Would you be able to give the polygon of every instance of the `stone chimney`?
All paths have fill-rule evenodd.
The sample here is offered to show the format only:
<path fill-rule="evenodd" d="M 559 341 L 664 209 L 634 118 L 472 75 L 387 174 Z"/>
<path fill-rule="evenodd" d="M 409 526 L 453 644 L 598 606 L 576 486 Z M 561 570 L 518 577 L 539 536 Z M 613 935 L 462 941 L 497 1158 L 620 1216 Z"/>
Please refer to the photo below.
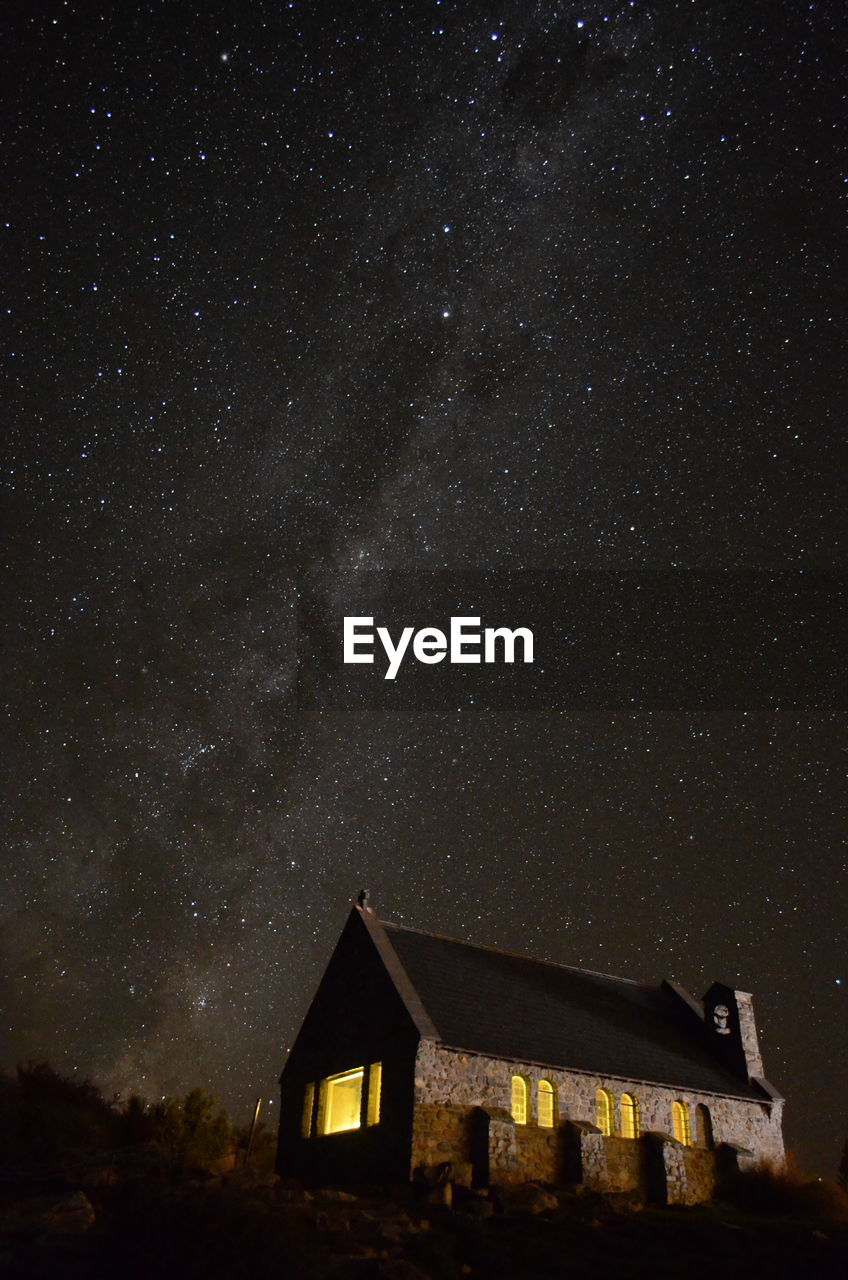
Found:
<path fill-rule="evenodd" d="M 762 1058 L 760 1053 L 751 994 L 733 989 L 724 984 L 714 983 L 704 997 L 704 1023 L 708 1040 L 714 1052 L 725 1061 L 729 1068 L 746 1079 L 761 1079 L 764 1074 Z"/>

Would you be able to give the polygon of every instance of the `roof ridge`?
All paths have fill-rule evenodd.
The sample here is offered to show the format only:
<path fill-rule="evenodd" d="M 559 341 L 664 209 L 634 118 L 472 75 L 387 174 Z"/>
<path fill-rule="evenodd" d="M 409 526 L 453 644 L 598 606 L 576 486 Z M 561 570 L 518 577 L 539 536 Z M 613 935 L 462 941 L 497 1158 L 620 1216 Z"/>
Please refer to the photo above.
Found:
<path fill-rule="evenodd" d="M 620 976 L 544 959 L 521 952 L 517 952 L 487 944 L 480 944 L 417 928 L 396 922 L 380 919 L 380 923 L 385 927 L 433 938 L 478 950 L 486 951 L 570 972 L 603 978 L 613 981 L 651 990 L 661 990 L 661 985 Z"/>

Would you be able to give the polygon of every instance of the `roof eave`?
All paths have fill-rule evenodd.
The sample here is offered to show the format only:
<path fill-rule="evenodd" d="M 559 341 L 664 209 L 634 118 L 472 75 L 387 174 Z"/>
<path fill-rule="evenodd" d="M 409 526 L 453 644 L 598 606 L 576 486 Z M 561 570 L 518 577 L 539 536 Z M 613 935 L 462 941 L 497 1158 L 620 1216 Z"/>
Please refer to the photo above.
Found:
<path fill-rule="evenodd" d="M 624 1083 L 648 1085 L 652 1087 L 702 1094 L 714 1097 L 725 1097 L 750 1102 L 758 1101 L 751 1094 L 686 1084 L 671 1083 L 667 1080 L 654 1080 L 643 1077 L 629 1076 L 612 1071 L 604 1071 L 526 1058 L 518 1058 L 448 1043 L 436 1037 L 437 1046 L 452 1052 L 462 1053 L 504 1062 L 537 1067 L 548 1070 L 602 1079 L 619 1080 Z M 774 1101 L 782 1101 L 783 1097 L 763 1080 L 752 1080 L 752 1087 L 765 1093 Z"/>
<path fill-rule="evenodd" d="M 421 1038 L 432 1041 L 438 1041 L 440 1037 L 436 1027 L 426 1010 L 414 986 L 389 939 L 381 921 L 370 907 L 355 905 L 353 910 L 358 913 L 381 960 Z"/>

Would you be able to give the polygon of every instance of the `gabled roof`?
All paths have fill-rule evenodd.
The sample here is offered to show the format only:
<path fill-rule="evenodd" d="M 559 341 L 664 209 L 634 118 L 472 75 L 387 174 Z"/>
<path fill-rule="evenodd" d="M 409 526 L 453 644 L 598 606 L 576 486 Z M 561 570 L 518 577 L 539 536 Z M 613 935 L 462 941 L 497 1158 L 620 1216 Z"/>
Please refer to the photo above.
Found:
<path fill-rule="evenodd" d="M 469 1052 L 563 1069 L 730 1096 L 763 1100 L 763 1093 L 733 1073 L 709 1052 L 699 1019 L 697 1003 L 667 984 L 654 986 L 543 961 L 379 921 L 367 907 L 360 913 L 422 1036 Z"/>

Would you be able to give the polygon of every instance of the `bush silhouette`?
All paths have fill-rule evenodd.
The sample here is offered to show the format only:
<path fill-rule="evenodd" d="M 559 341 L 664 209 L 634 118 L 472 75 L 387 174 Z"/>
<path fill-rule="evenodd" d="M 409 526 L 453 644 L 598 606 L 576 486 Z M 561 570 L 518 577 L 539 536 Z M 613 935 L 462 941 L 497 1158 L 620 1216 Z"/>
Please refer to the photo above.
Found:
<path fill-rule="evenodd" d="M 766 1165 L 754 1170 L 736 1172 L 723 1179 L 716 1191 L 716 1198 L 746 1213 L 769 1217 L 788 1217 L 821 1221 L 848 1221 L 848 1194 L 834 1182 L 823 1179 L 809 1179 L 791 1167 L 781 1170 Z"/>
<path fill-rule="evenodd" d="M 234 1131 L 217 1098 L 200 1088 L 196 1088 L 186 1095 L 184 1099 L 169 1099 L 151 1109 L 151 1139 L 163 1156 L 174 1166 L 185 1169 L 211 1169 L 234 1147 Z"/>
<path fill-rule="evenodd" d="M 61 1076 L 45 1062 L 30 1062 L 18 1067 L 14 1076 L 0 1076 L 0 1143 L 7 1158 L 14 1160 L 49 1160 L 67 1151 L 92 1153 L 109 1149 L 120 1140 L 120 1118 L 89 1080 L 77 1081 Z"/>
<path fill-rule="evenodd" d="M 18 1067 L 14 1075 L 0 1075 L 0 1151 L 6 1163 L 21 1164 L 51 1163 L 69 1154 L 97 1155 L 122 1147 L 136 1147 L 152 1144 L 174 1169 L 212 1169 L 234 1146 L 234 1130 L 216 1097 L 197 1087 L 181 1099 L 168 1099 L 151 1107 L 137 1095 L 130 1096 L 122 1106 L 108 1102 L 91 1080 L 76 1081 L 59 1074 L 46 1062 L 31 1062 Z"/>

